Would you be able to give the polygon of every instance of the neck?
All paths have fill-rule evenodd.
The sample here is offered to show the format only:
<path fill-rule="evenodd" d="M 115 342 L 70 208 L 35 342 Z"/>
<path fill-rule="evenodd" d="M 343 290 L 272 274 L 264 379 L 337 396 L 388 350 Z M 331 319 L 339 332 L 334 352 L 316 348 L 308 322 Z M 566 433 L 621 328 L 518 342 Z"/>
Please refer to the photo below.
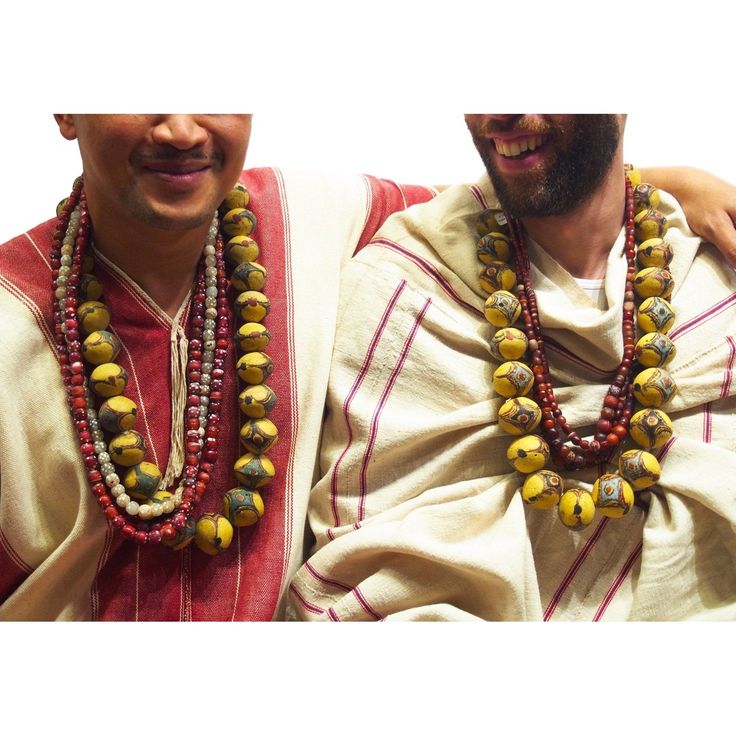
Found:
<path fill-rule="evenodd" d="M 190 292 L 210 224 L 209 222 L 190 230 L 167 230 L 152 227 L 130 219 L 123 222 L 112 222 L 100 211 L 95 211 L 94 203 L 90 200 L 89 207 L 93 227 L 95 248 L 122 270 L 142 288 L 164 312 L 173 318 Z"/>
<path fill-rule="evenodd" d="M 622 155 L 620 151 L 603 180 L 596 190 L 574 209 L 560 215 L 526 218 L 522 220 L 528 234 L 549 254 L 574 277 L 591 279 L 604 278 L 608 255 L 622 228 L 625 199 L 625 187 Z"/>

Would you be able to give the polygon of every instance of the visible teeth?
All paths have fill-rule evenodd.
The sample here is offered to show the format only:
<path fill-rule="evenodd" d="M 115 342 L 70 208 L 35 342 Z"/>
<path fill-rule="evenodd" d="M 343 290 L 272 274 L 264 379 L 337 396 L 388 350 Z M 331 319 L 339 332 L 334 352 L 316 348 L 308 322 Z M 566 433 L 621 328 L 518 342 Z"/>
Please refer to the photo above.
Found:
<path fill-rule="evenodd" d="M 544 139 L 542 135 L 537 135 L 526 138 L 522 138 L 507 142 L 496 139 L 495 142 L 497 152 L 506 157 L 515 157 L 526 151 L 533 151 L 543 144 Z"/>

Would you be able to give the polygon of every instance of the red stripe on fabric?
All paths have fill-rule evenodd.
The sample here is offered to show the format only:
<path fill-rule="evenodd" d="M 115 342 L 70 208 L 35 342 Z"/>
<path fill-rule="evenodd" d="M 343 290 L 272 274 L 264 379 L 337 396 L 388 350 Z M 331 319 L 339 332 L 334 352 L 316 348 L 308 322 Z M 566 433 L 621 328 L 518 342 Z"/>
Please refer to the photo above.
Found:
<path fill-rule="evenodd" d="M 339 512 L 337 503 L 338 495 L 338 478 L 339 468 L 353 441 L 353 433 L 349 415 L 352 402 L 362 384 L 374 357 L 377 346 L 398 300 L 406 285 L 406 281 L 402 280 L 395 290 L 388 303 L 372 337 L 366 355 L 356 378 L 343 404 L 343 414 L 348 434 L 348 440 L 344 449 L 336 461 L 331 471 L 330 484 L 330 497 L 333 514 L 333 527 L 340 527 Z"/>
<path fill-rule="evenodd" d="M 9 598 L 34 570 L 31 566 L 27 565 L 15 551 L 0 528 L 0 603 Z"/>
<path fill-rule="evenodd" d="M 669 335 L 670 339 L 674 341 L 680 337 L 698 327 L 736 304 L 736 293 L 733 293 L 684 323 L 671 331 Z"/>
<path fill-rule="evenodd" d="M 637 546 L 632 552 L 603 599 L 592 620 L 599 621 L 610 604 L 616 593 L 628 575 L 636 561 L 639 557 L 643 548 L 643 542 L 639 542 Z"/>
<path fill-rule="evenodd" d="M 299 592 L 294 583 L 289 584 L 289 588 L 296 597 L 301 603 L 304 608 L 314 613 L 319 614 L 323 614 L 326 612 L 322 608 L 311 603 L 305 599 L 303 595 Z"/>
<path fill-rule="evenodd" d="M 368 190 L 368 206 L 363 231 L 354 252 L 355 255 L 367 244 L 390 215 L 398 211 L 402 211 L 411 205 L 427 201 L 432 198 L 433 192 L 425 187 L 413 186 L 407 186 L 401 187 L 394 182 L 366 175 L 363 177 Z"/>
<path fill-rule="evenodd" d="M 612 377 L 616 374 L 616 369 L 609 371 L 600 368 L 586 361 L 573 353 L 556 341 L 544 335 L 545 345 L 553 351 L 559 354 L 571 362 L 575 363 L 591 372 L 603 377 Z"/>
<path fill-rule="evenodd" d="M 370 605 L 357 586 L 352 591 L 361 606 L 367 613 L 378 621 L 383 620 L 383 617 L 378 614 Z"/>
<path fill-rule="evenodd" d="M 465 301 L 460 296 L 452 287 L 442 274 L 430 263 L 421 257 L 406 249 L 394 242 L 384 238 L 373 240 L 367 245 L 387 248 L 406 258 L 415 264 L 435 281 L 448 295 L 455 302 L 476 316 L 483 317 L 483 312 Z"/>
<path fill-rule="evenodd" d="M 476 184 L 472 184 L 468 186 L 470 192 L 479 204 L 483 209 L 488 209 L 488 204 L 486 199 L 481 189 Z"/>
<path fill-rule="evenodd" d="M 333 608 L 327 608 L 327 613 L 330 618 L 333 622 L 341 622 L 341 620 L 336 613 Z"/>
<path fill-rule="evenodd" d="M 609 520 L 607 516 L 601 522 L 583 547 L 562 580 L 552 597 L 543 615 L 543 621 L 549 621 L 565 592 L 569 586 L 585 560 L 601 536 Z"/>
<path fill-rule="evenodd" d="M 345 584 L 336 580 L 327 577 L 318 572 L 309 562 L 305 562 L 305 567 L 307 570 L 313 577 L 321 582 L 334 586 L 348 592 L 352 590 L 351 586 Z"/>
<path fill-rule="evenodd" d="M 707 444 L 711 443 L 712 435 L 712 402 L 708 402 L 704 405 L 703 414 L 703 442 Z"/>
<path fill-rule="evenodd" d="M 677 439 L 675 436 L 669 438 L 658 452 L 656 456 L 659 462 L 663 461 L 665 457 L 673 446 Z"/>
<path fill-rule="evenodd" d="M 372 417 L 368 441 L 361 467 L 359 486 L 359 499 L 358 521 L 362 521 L 365 517 L 365 507 L 367 492 L 367 471 L 377 436 L 380 416 L 401 370 L 402 370 L 412 344 L 418 331 L 420 325 L 430 305 L 432 300 L 428 298 L 416 318 L 408 336 L 405 341 L 398 360 L 389 378 Z"/>
<path fill-rule="evenodd" d="M 729 394 L 732 383 L 733 371 L 734 363 L 736 359 L 736 340 L 731 336 L 727 336 L 726 339 L 729 345 L 729 356 L 726 368 L 724 374 L 724 378 L 721 389 L 720 396 L 722 398 L 726 398 Z"/>

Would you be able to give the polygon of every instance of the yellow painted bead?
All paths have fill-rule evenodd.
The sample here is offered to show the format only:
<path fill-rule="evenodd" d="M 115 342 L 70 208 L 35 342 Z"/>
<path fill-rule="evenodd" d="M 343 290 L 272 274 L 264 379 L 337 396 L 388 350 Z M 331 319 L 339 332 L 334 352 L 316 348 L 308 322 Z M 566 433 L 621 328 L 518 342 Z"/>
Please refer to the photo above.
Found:
<path fill-rule="evenodd" d="M 676 354 L 676 349 L 675 345 L 670 338 L 663 334 L 658 332 L 649 332 L 642 336 L 637 343 L 635 347 L 634 354 L 639 363 L 646 367 L 661 367 L 671 360 Z"/>
<path fill-rule="evenodd" d="M 641 490 L 649 487 L 655 484 L 660 479 L 661 468 L 657 458 L 652 454 L 644 450 L 629 450 L 621 454 L 618 465 L 620 474 L 630 483 L 635 490 Z"/>
<path fill-rule="evenodd" d="M 241 351 L 248 352 L 262 351 L 266 349 L 270 341 L 271 335 L 267 328 L 262 324 L 255 322 L 249 322 L 240 326 L 237 332 L 237 340 Z"/>
<path fill-rule="evenodd" d="M 489 345 L 490 352 L 496 360 L 503 361 L 512 361 L 517 360 L 525 354 L 528 347 L 528 340 L 525 334 L 521 330 L 510 327 L 501 329 L 496 332 Z"/>
<path fill-rule="evenodd" d="M 246 453 L 237 460 L 234 465 L 234 472 L 240 484 L 248 489 L 259 488 L 269 483 L 275 476 L 275 469 L 273 464 L 267 456 L 250 453 Z"/>
<path fill-rule="evenodd" d="M 118 395 L 107 399 L 100 407 L 98 413 L 98 420 L 103 429 L 113 434 L 132 429 L 135 424 L 137 415 L 137 406 L 133 401 L 124 396 Z"/>
<path fill-rule="evenodd" d="M 276 395 L 270 387 L 264 384 L 259 384 L 248 387 L 239 394 L 239 404 L 241 411 L 249 417 L 257 419 L 263 417 L 272 410 L 276 402 Z"/>
<path fill-rule="evenodd" d="M 498 423 L 501 429 L 510 434 L 515 435 L 521 435 L 533 431 L 538 425 L 541 419 L 542 412 L 539 406 L 533 400 L 523 397 L 509 399 L 500 407 L 498 417 Z"/>
<path fill-rule="evenodd" d="M 564 489 L 562 478 L 555 472 L 548 470 L 541 470 L 528 476 L 523 483 L 521 490 L 522 497 L 525 503 L 537 509 L 548 509 L 552 508 L 558 504 L 562 493 Z"/>
<path fill-rule="evenodd" d="M 505 216 L 502 211 L 490 209 L 486 209 L 480 214 L 476 223 L 476 228 L 479 236 L 483 236 L 492 232 L 499 232 L 503 234 L 508 234 L 508 224 Z"/>
<path fill-rule="evenodd" d="M 82 343 L 82 355 L 87 362 L 94 365 L 98 365 L 114 361 L 121 349 L 121 344 L 119 339 L 115 334 L 105 330 L 96 330 L 88 335 Z"/>
<path fill-rule="evenodd" d="M 658 189 L 653 185 L 646 183 L 641 183 L 633 188 L 635 215 L 641 211 L 647 209 L 652 209 L 656 210 L 660 204 L 661 198 Z"/>
<path fill-rule="evenodd" d="M 561 521 L 566 527 L 574 531 L 582 530 L 592 522 L 595 515 L 596 506 L 591 493 L 582 489 L 574 488 L 566 491 L 561 495 L 558 507 L 558 514 Z"/>
<path fill-rule="evenodd" d="M 521 304 L 515 295 L 510 292 L 503 290 L 498 290 L 489 296 L 485 302 L 484 313 L 487 320 L 494 326 L 499 328 L 511 326 L 519 317 L 521 313 Z"/>
<path fill-rule="evenodd" d="M 267 418 L 249 420 L 243 425 L 240 432 L 240 438 L 243 445 L 248 452 L 259 454 L 267 451 L 278 441 L 278 430 L 272 421 Z"/>
<path fill-rule="evenodd" d="M 518 471 L 525 474 L 532 473 L 543 469 L 550 457 L 550 452 L 549 447 L 545 440 L 539 435 L 533 434 L 523 436 L 513 441 L 509 446 L 506 453 L 507 459 L 514 468 Z"/>
<path fill-rule="evenodd" d="M 506 398 L 512 398 L 518 396 L 524 396 L 529 393 L 533 385 L 534 375 L 530 368 L 524 363 L 517 361 L 508 361 L 501 364 L 493 373 L 493 387 L 498 394 Z"/>
<path fill-rule="evenodd" d="M 145 438 L 139 433 L 134 430 L 127 430 L 112 438 L 108 446 L 108 451 L 113 462 L 119 465 L 127 467 L 131 467 L 142 462 L 145 456 L 147 448 Z"/>
<path fill-rule="evenodd" d="M 236 365 L 236 369 L 241 379 L 248 384 L 259 384 L 267 380 L 273 371 L 273 363 L 268 355 L 262 352 L 250 352 L 241 356 Z"/>
<path fill-rule="evenodd" d="M 666 403 L 676 392 L 676 385 L 669 372 L 661 368 L 654 367 L 645 369 L 638 373 L 634 379 L 633 388 L 634 397 L 643 407 L 659 407 Z"/>
<path fill-rule="evenodd" d="M 225 245 L 224 251 L 227 262 L 236 267 L 240 264 L 246 262 L 253 262 L 259 257 L 260 251 L 259 247 L 255 240 L 248 236 L 242 235 L 231 238 Z"/>
<path fill-rule="evenodd" d="M 100 330 L 104 330 L 109 326 L 110 320 L 110 313 L 107 307 L 104 303 L 97 301 L 88 301 L 80 304 L 77 310 L 78 321 L 80 330 L 86 334 Z"/>
<path fill-rule="evenodd" d="M 155 492 L 148 501 L 148 505 L 163 505 L 167 501 L 171 501 L 173 504 L 173 495 L 171 492 L 162 489 Z"/>
<path fill-rule="evenodd" d="M 94 269 L 95 263 L 94 258 L 89 252 L 82 258 L 82 263 L 81 270 L 83 274 L 87 274 L 91 273 Z"/>
<path fill-rule="evenodd" d="M 222 220 L 222 229 L 230 237 L 241 235 L 249 236 L 255 228 L 256 224 L 256 219 L 254 215 L 250 210 L 243 208 L 233 208 L 225 214 Z"/>
<path fill-rule="evenodd" d="M 657 267 L 648 267 L 640 271 L 635 275 L 634 284 L 634 289 L 639 297 L 644 298 L 658 296 L 667 299 L 671 294 L 675 283 L 669 270 Z"/>
<path fill-rule="evenodd" d="M 649 297 L 640 304 L 637 319 L 637 323 L 640 329 L 644 332 L 660 332 L 665 333 L 674 325 L 675 314 L 670 303 L 666 300 L 660 297 Z"/>
<path fill-rule="evenodd" d="M 157 465 L 149 462 L 142 462 L 130 468 L 123 478 L 123 483 L 129 495 L 137 500 L 149 501 L 156 492 L 161 481 L 162 475 L 160 470 Z"/>
<path fill-rule="evenodd" d="M 103 363 L 95 368 L 90 375 L 89 382 L 90 388 L 100 396 L 107 398 L 118 395 L 123 393 L 128 381 L 128 374 L 121 366 L 115 363 Z"/>
<path fill-rule="evenodd" d="M 236 266 L 231 275 L 230 281 L 234 288 L 239 291 L 261 291 L 264 287 L 267 276 L 266 270 L 261 264 L 252 262 L 244 262 Z"/>
<path fill-rule="evenodd" d="M 604 474 L 595 481 L 592 491 L 592 496 L 596 507 L 602 515 L 612 518 L 620 518 L 630 511 L 634 503 L 634 493 L 629 483 L 619 475 L 613 474 Z"/>
<path fill-rule="evenodd" d="M 498 290 L 503 290 L 510 291 L 516 284 L 516 274 L 509 266 L 501 261 L 492 261 L 480 275 L 480 283 L 483 290 L 490 294 Z"/>
<path fill-rule="evenodd" d="M 263 515 L 265 510 L 263 499 L 258 491 L 241 488 L 233 488 L 223 496 L 223 512 L 233 526 L 244 527 L 254 525 Z"/>
<path fill-rule="evenodd" d="M 638 213 L 634 218 L 635 232 L 636 239 L 641 242 L 645 241 L 652 238 L 663 238 L 669 227 L 668 221 L 659 211 L 651 209 L 647 209 Z"/>
<path fill-rule="evenodd" d="M 250 201 L 249 193 L 243 184 L 238 183 L 225 197 L 219 208 L 221 212 L 226 213 L 233 209 L 246 208 Z"/>
<path fill-rule="evenodd" d="M 672 424 L 667 414 L 659 409 L 648 408 L 635 413 L 631 418 L 629 431 L 631 437 L 636 444 L 646 449 L 656 449 L 664 445 L 672 435 L 673 431 Z"/>
<path fill-rule="evenodd" d="M 57 217 L 60 217 L 62 212 L 68 201 L 68 197 L 59 201 L 56 207 L 56 213 Z"/>
<path fill-rule="evenodd" d="M 641 184 L 641 175 L 639 170 L 630 164 L 625 164 L 624 167 L 625 173 L 632 185 L 633 188 Z"/>
<path fill-rule="evenodd" d="M 209 555 L 214 556 L 227 549 L 230 545 L 232 541 L 234 532 L 233 527 L 226 517 L 220 514 L 210 513 L 204 513 L 199 519 L 196 524 L 195 543 L 200 550 Z"/>
<path fill-rule="evenodd" d="M 80 277 L 79 289 L 80 299 L 84 301 L 95 301 L 99 300 L 103 292 L 102 286 L 98 279 L 91 273 L 85 273 Z"/>
<path fill-rule="evenodd" d="M 195 539 L 197 530 L 197 521 L 192 517 L 188 517 L 186 524 L 182 529 L 178 529 L 176 534 L 172 539 L 162 541 L 165 545 L 176 551 L 180 551 L 190 544 Z"/>
<path fill-rule="evenodd" d="M 511 248 L 509 236 L 499 232 L 490 232 L 482 237 L 478 242 L 477 247 L 477 257 L 483 264 L 488 265 L 494 262 L 502 262 L 507 263 L 511 255 Z"/>
<path fill-rule="evenodd" d="M 271 306 L 269 299 L 262 292 L 256 291 L 246 291 L 238 294 L 235 301 L 235 305 L 242 319 L 248 322 L 262 322 L 265 317 L 269 314 Z"/>
<path fill-rule="evenodd" d="M 673 253 L 671 247 L 666 241 L 661 238 L 652 238 L 641 243 L 637 249 L 637 257 L 640 264 L 644 267 L 653 267 L 666 268 L 672 260 Z"/>

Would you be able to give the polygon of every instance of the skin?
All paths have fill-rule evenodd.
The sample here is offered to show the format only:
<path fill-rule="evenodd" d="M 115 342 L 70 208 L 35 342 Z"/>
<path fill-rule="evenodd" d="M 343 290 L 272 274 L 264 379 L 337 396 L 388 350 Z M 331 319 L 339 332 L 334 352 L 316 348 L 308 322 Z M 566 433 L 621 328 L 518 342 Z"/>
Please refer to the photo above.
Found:
<path fill-rule="evenodd" d="M 621 228 L 625 199 L 623 145 L 624 116 L 614 116 L 615 124 L 618 128 L 618 139 L 610 145 L 611 149 L 600 153 L 601 161 L 592 163 L 594 169 L 600 166 L 583 191 L 588 193 L 576 192 L 561 202 L 542 202 L 540 206 L 520 211 L 520 218 L 530 235 L 573 276 L 592 279 L 602 278 L 605 274 L 608 253 Z M 581 132 L 574 116 L 564 115 L 466 115 L 466 122 L 476 146 L 492 177 L 502 182 L 508 193 L 509 201 L 515 204 L 522 201 L 526 191 L 532 195 L 561 172 L 560 158 L 575 145 L 579 145 Z M 496 141 L 510 142 L 520 136 L 544 132 L 545 142 L 525 161 L 510 161 L 496 151 Z M 570 247 L 570 243 L 581 243 L 586 247 Z M 563 175 L 572 176 L 569 170 Z"/>
<path fill-rule="evenodd" d="M 70 140 L 77 139 L 82 159 L 86 193 L 93 229 L 95 247 L 136 281 L 166 313 L 173 317 L 190 292 L 204 242 L 215 211 L 242 171 L 251 131 L 251 115 L 83 115 L 61 114 L 55 116 L 62 136 Z"/>

